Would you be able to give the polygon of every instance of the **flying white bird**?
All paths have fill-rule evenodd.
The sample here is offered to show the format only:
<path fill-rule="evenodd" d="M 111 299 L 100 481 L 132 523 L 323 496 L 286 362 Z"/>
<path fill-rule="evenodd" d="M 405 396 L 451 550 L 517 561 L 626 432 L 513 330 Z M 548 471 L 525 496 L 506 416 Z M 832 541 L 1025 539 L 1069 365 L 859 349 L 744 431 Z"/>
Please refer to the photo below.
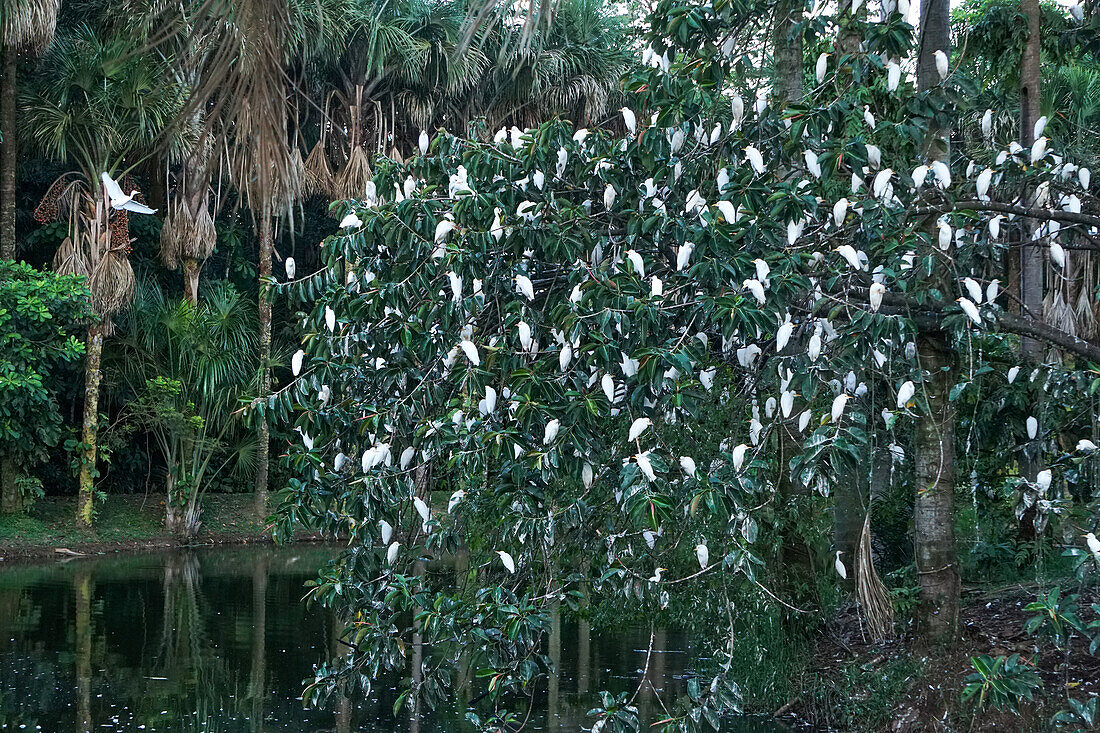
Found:
<path fill-rule="evenodd" d="M 641 417 L 633 421 L 629 429 L 628 436 L 628 442 L 633 442 L 643 434 L 646 430 L 652 426 L 652 419 L 645 417 Z"/>
<path fill-rule="evenodd" d="M 139 214 L 154 214 L 156 210 L 139 203 L 133 199 L 139 194 L 138 190 L 132 190 L 129 195 L 124 194 L 119 184 L 104 171 L 100 176 L 108 195 L 110 206 L 117 210 L 124 210 Z"/>

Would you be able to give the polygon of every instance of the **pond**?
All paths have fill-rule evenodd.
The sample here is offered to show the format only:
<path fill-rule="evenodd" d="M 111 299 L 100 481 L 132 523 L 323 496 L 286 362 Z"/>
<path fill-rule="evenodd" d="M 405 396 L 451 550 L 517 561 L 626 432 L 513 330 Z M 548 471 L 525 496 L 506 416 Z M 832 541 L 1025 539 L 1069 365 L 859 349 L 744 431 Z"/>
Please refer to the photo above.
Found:
<path fill-rule="evenodd" d="M 378 683 L 370 700 L 339 704 L 331 711 L 304 710 L 299 699 L 303 682 L 337 645 L 334 620 L 323 610 L 303 603 L 304 584 L 339 549 L 315 545 L 194 550 L 96 558 L 77 558 L 0 568 L 0 730 L 38 730 L 56 733 L 95 731 L 200 731 L 204 733 L 346 731 L 430 733 L 465 729 L 461 705 L 417 722 L 393 715 L 396 688 Z M 527 726 L 529 730 L 578 731 L 593 724 L 587 714 L 599 689 L 626 690 L 636 687 L 646 665 L 649 629 L 595 635 L 586 622 L 556 623 L 548 653 L 558 661 L 559 675 L 542 690 Z M 696 658 L 686 637 L 671 631 L 656 631 L 645 684 L 636 698 L 646 720 L 660 719 L 660 703 L 681 694 Z M 782 731 L 770 721 L 748 720 L 730 725 L 730 731 Z"/>

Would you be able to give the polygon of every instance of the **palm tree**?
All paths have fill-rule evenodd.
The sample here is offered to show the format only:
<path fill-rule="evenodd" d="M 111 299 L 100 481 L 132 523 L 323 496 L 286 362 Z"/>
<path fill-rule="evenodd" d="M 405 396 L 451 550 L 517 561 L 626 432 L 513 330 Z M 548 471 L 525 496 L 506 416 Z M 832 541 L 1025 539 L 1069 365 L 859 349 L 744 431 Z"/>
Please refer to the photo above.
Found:
<path fill-rule="evenodd" d="M 201 497 L 212 482 L 225 473 L 250 471 L 254 466 L 256 438 L 246 430 L 237 412 L 243 399 L 254 396 L 257 378 L 257 312 L 230 284 L 223 282 L 210 288 L 199 305 L 167 298 L 154 286 L 139 287 L 135 303 L 120 322 L 118 348 L 110 363 L 135 398 L 127 409 L 131 420 L 151 433 L 167 469 L 166 527 L 184 539 L 194 538 L 200 526 Z"/>
<path fill-rule="evenodd" d="M 98 406 L 103 338 L 113 333 L 113 317 L 127 305 L 135 282 L 129 259 L 129 230 L 125 211 L 112 212 L 98 178 L 103 170 L 118 178 L 153 150 L 183 104 L 183 88 L 168 81 L 167 60 L 143 51 L 143 42 L 128 33 L 104 34 L 82 24 L 58 39 L 45 56 L 22 102 L 24 131 L 28 140 L 50 158 L 75 164 L 77 173 L 64 176 L 52 186 L 43 207 L 52 216 L 68 219 L 69 235 L 55 256 L 55 266 L 60 272 L 87 275 L 92 307 L 100 319 L 88 327 L 81 461 L 77 521 L 83 525 L 91 525 L 97 454 Z"/>
<path fill-rule="evenodd" d="M 53 40 L 60 0 L 0 0 L 0 90 L 0 192 L 0 259 L 12 259 L 15 255 L 15 190 L 17 161 L 16 134 L 17 82 L 17 61 L 19 54 L 41 51 Z"/>

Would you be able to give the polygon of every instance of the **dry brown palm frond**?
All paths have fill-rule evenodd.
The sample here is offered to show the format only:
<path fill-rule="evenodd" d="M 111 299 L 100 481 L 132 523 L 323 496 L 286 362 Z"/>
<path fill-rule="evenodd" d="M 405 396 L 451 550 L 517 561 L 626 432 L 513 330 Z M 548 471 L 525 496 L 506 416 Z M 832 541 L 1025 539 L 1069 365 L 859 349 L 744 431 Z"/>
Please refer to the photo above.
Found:
<path fill-rule="evenodd" d="M 38 54 L 50 44 L 56 28 L 60 0 L 0 0 L 0 43 L 17 48 L 20 52 Z"/>
<path fill-rule="evenodd" d="M 80 248 L 76 247 L 70 237 L 65 237 L 55 253 L 52 263 L 53 269 L 61 275 L 76 275 L 85 277 L 89 274 L 87 260 Z"/>
<path fill-rule="evenodd" d="M 346 163 L 336 177 L 333 199 L 349 199 L 361 197 L 365 191 L 367 182 L 371 180 L 373 176 L 368 155 L 365 149 L 361 147 L 354 147 L 351 152 Z"/>
<path fill-rule="evenodd" d="M 110 321 L 112 317 L 124 309 L 131 300 L 135 285 L 135 278 L 129 259 L 124 250 L 111 248 L 104 254 L 94 268 L 88 281 L 88 285 L 92 295 L 92 306 L 97 313 L 104 317 L 105 335 L 110 335 L 111 331 Z"/>
<path fill-rule="evenodd" d="M 303 191 L 304 195 L 330 196 L 335 186 L 335 178 L 327 156 L 325 141 L 322 137 L 311 150 L 304 162 L 304 172 Z"/>
<path fill-rule="evenodd" d="M 894 611 L 889 592 L 879 578 L 874 568 L 871 545 L 870 522 L 870 512 L 865 517 L 858 545 L 855 566 L 857 596 L 872 636 L 877 641 L 883 641 L 893 635 L 894 625 Z"/>
<path fill-rule="evenodd" d="M 213 252 L 217 236 L 214 222 L 206 205 L 200 206 L 197 214 L 192 213 L 185 201 L 171 207 L 161 230 L 161 259 L 169 269 L 176 270 L 184 259 L 206 260 Z"/>

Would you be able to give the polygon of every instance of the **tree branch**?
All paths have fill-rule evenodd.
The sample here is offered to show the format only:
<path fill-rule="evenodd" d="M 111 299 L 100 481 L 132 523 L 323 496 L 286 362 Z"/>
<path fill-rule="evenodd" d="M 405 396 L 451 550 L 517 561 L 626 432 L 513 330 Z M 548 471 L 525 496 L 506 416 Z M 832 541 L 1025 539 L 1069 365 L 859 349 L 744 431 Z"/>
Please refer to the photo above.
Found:
<path fill-rule="evenodd" d="M 1036 219 L 1049 220 L 1100 227 L 1100 217 L 1084 213 L 1077 213 L 1056 209 L 1033 208 L 993 201 L 965 200 L 954 202 L 953 208 L 948 209 L 941 207 L 918 207 L 913 210 L 913 215 L 941 214 L 956 210 L 990 211 L 1026 217 Z"/>

